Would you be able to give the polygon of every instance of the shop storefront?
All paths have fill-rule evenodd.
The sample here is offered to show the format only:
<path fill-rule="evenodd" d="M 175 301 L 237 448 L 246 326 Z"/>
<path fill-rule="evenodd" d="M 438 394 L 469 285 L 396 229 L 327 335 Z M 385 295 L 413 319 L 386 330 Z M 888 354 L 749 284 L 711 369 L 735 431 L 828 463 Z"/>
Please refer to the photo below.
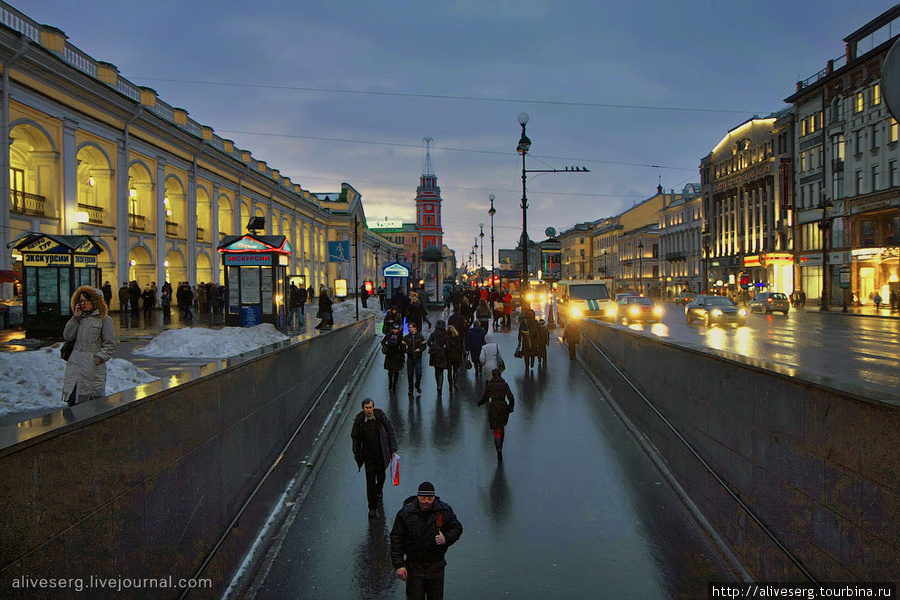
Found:
<path fill-rule="evenodd" d="M 749 281 L 752 287 L 759 291 L 780 292 L 789 295 L 794 291 L 794 254 L 782 252 L 774 252 L 744 257 L 744 275 L 749 277 Z"/>
<path fill-rule="evenodd" d="M 887 303 L 890 296 L 891 286 L 896 287 L 900 281 L 900 247 L 884 247 L 882 248 L 862 248 L 852 250 L 852 271 L 853 293 L 857 295 L 859 302 L 864 305 L 872 303 L 876 293 L 881 297 L 883 302 Z"/>

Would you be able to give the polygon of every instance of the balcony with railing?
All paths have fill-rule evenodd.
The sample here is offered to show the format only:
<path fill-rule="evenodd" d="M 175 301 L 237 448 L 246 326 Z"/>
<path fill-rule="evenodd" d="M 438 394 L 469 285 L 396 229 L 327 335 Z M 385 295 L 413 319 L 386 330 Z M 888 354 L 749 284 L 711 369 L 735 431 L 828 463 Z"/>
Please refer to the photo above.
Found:
<path fill-rule="evenodd" d="M 171 237 L 179 237 L 179 227 L 178 223 L 170 221 L 166 221 L 165 226 L 166 232 L 166 236 Z"/>
<path fill-rule="evenodd" d="M 673 252 L 666 252 L 665 257 L 667 261 L 672 262 L 676 261 L 685 260 L 688 254 L 684 251 L 675 251 Z"/>
<path fill-rule="evenodd" d="M 88 223 L 99 225 L 104 225 L 104 217 L 105 209 L 96 206 L 80 203 L 78 205 L 78 211 L 85 212 L 88 214 Z"/>
<path fill-rule="evenodd" d="M 28 193 L 18 190 L 10 190 L 10 208 L 11 212 L 35 216 L 46 216 L 45 207 L 46 199 L 42 196 Z"/>
<path fill-rule="evenodd" d="M 130 213 L 129 216 L 129 227 L 131 231 L 140 232 L 146 232 L 146 216 Z"/>
<path fill-rule="evenodd" d="M 196 238 L 198 242 L 203 242 L 207 241 L 207 230 L 198 226 L 196 229 Z"/>

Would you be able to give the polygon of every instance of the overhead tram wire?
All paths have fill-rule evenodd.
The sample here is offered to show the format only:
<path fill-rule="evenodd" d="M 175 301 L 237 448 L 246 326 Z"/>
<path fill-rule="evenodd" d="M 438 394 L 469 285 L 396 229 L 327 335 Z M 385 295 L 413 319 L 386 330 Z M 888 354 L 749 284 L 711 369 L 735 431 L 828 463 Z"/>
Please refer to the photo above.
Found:
<path fill-rule="evenodd" d="M 760 114 L 766 111 L 752 110 L 721 109 L 643 105 L 545 100 L 495 98 L 475 96 L 461 96 L 445 94 L 426 94 L 406 92 L 398 92 L 309 87 L 305 86 L 286 86 L 229 82 L 218 82 L 161 78 L 136 77 L 132 79 L 153 82 L 162 82 L 200 85 L 204 85 L 305 92 L 365 95 L 427 99 L 453 100 L 538 105 L 598 108 L 670 111 L 722 114 Z"/>
<path fill-rule="evenodd" d="M 395 147 L 419 149 L 419 145 L 394 142 L 388 142 L 364 140 L 356 140 L 340 138 L 330 138 L 315 136 L 307 136 L 292 134 L 231 130 L 216 130 L 221 133 L 283 138 L 356 144 L 379 145 Z M 638 163 L 566 157 L 546 156 L 535 156 L 539 158 L 570 162 L 576 162 L 647 168 L 663 169 L 687 171 L 687 170 L 696 171 L 697 167 L 681 167 L 643 163 Z M 432 146 L 434 150 L 453 152 L 496 155 L 501 156 L 511 156 L 511 152 Z"/>

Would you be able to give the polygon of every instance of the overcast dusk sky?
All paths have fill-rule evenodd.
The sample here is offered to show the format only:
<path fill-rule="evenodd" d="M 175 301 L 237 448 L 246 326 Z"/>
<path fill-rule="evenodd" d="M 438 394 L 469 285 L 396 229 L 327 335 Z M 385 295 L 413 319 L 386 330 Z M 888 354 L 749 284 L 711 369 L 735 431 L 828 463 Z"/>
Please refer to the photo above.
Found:
<path fill-rule="evenodd" d="M 164 102 L 187 110 L 190 116 L 312 192 L 333 192 L 345 181 L 361 192 L 368 219 L 414 219 L 414 194 L 423 169 L 424 137 L 432 138 L 432 162 L 442 191 L 444 240 L 464 263 L 483 221 L 489 241 L 488 194 L 496 195 L 496 247 L 514 247 L 521 232 L 521 158 L 514 152 L 521 132 L 516 115 L 530 114 L 528 169 L 586 166 L 591 173 L 531 175 L 528 185 L 530 238 L 540 241 L 548 225 L 561 231 L 578 222 L 614 215 L 655 193 L 657 183 L 680 191 L 686 182 L 699 182 L 698 163 L 730 130 L 756 114 L 762 116 L 781 109 L 796 84 L 844 53 L 843 38 L 893 5 L 889 0 L 704 1 L 488 0 L 366 2 L 338 0 L 316 2 L 156 0 L 150 3 L 109 0 L 28 0 L 11 4 L 35 20 L 64 30 L 70 42 L 96 59 L 112 63 L 132 82 L 154 88 Z"/>

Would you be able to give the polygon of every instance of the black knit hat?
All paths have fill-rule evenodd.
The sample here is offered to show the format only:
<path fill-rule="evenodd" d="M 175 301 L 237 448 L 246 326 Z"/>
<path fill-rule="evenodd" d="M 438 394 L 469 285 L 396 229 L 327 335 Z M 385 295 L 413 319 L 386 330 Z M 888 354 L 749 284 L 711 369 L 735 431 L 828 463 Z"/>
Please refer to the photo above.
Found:
<path fill-rule="evenodd" d="M 418 488 L 417 495 L 420 496 L 435 496 L 435 490 L 434 485 L 430 482 L 425 481 L 421 483 Z"/>

